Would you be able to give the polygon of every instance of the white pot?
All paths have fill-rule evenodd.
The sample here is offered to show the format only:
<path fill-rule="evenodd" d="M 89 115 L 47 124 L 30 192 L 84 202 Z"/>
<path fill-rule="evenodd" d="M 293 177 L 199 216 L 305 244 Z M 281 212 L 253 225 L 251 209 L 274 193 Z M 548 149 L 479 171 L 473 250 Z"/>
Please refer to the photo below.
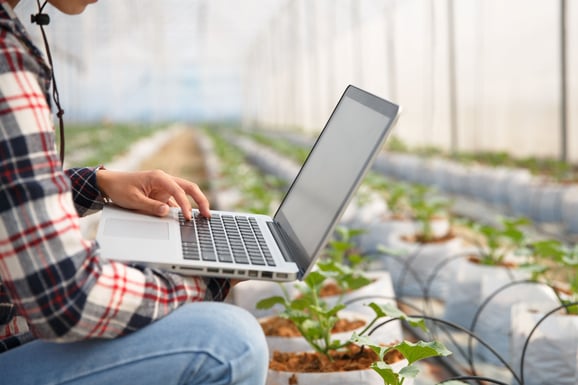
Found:
<path fill-rule="evenodd" d="M 384 381 L 373 369 L 366 369 L 368 370 L 337 372 L 333 373 L 302 373 L 284 372 L 269 370 L 266 385 L 286 385 L 290 384 L 307 385 L 383 385 Z M 396 372 L 407 366 L 407 360 L 402 360 L 392 365 Z M 415 380 L 408 378 L 404 380 L 404 385 L 413 385 Z"/>
<path fill-rule="evenodd" d="M 456 163 L 447 169 L 450 187 L 449 191 L 456 194 L 467 195 L 468 193 L 467 186 L 468 188 L 468 176 L 469 168 L 461 163 Z"/>
<path fill-rule="evenodd" d="M 506 168 L 505 177 L 501 182 L 499 186 L 493 186 L 493 192 L 489 193 L 493 196 L 493 203 L 509 207 L 510 205 L 510 193 L 516 189 L 519 184 L 523 185 L 527 181 L 532 180 L 532 175 L 528 169 L 512 168 Z"/>
<path fill-rule="evenodd" d="M 282 286 L 287 290 L 290 296 L 294 295 L 297 291 L 295 287 L 296 283 L 294 282 L 280 283 L 276 282 L 253 280 L 249 280 L 238 283 L 232 290 L 231 297 L 234 304 L 247 310 L 257 318 L 278 314 L 282 309 L 282 307 L 278 305 L 266 310 L 260 310 L 256 308 L 256 304 L 261 300 L 273 296 L 284 296 Z"/>
<path fill-rule="evenodd" d="M 578 234 L 578 186 L 572 186 L 567 188 L 562 198 L 562 218 L 565 229 L 568 233 L 574 235 Z"/>
<path fill-rule="evenodd" d="M 382 216 L 369 226 L 364 229 L 364 233 L 357 237 L 357 243 L 362 253 L 373 253 L 379 249 L 379 246 L 387 246 L 389 237 L 393 234 L 406 235 L 412 235 L 415 231 L 414 221 L 408 220 L 403 220 L 391 219 L 387 214 Z"/>
<path fill-rule="evenodd" d="M 540 324 L 530 339 L 526 352 L 524 363 L 524 385 L 541 385 L 545 384 L 568 385 L 575 385 L 577 374 L 578 334 L 578 316 L 555 313 L 549 316 Z M 555 309 L 550 305 L 530 305 L 522 303 L 512 307 L 512 328 L 511 347 L 513 362 L 513 368 L 520 377 L 520 365 L 521 353 L 527 338 L 531 331 L 549 310 Z"/>
<path fill-rule="evenodd" d="M 508 205 L 513 214 L 517 216 L 522 216 L 530 218 L 532 214 L 533 189 L 540 183 L 535 177 L 521 176 L 518 179 L 511 181 L 508 186 Z"/>
<path fill-rule="evenodd" d="M 448 283 L 454 279 L 456 263 L 449 262 L 442 268 L 436 272 L 436 268 L 454 256 L 462 253 L 465 249 L 462 239 L 457 236 L 445 242 L 433 243 L 412 243 L 404 241 L 397 235 L 392 235 L 392 239 L 389 243 L 389 247 L 398 250 L 405 250 L 405 255 L 400 259 L 388 258 L 388 270 L 392 277 L 395 290 L 398 296 L 423 297 L 425 293 L 425 287 L 429 279 L 436 273 L 427 295 L 432 298 L 445 299 Z"/>
<path fill-rule="evenodd" d="M 355 210 L 347 212 L 346 209 L 345 221 L 342 216 L 342 223 L 353 229 L 365 229 L 369 227 L 374 223 L 379 221 L 380 218 L 387 214 L 388 210 L 387 205 L 383 198 L 377 194 L 365 191 L 361 194 L 358 193 L 354 199 L 354 204 Z"/>
<path fill-rule="evenodd" d="M 285 352 L 305 352 L 313 350 L 303 336 L 291 337 L 266 336 L 266 340 L 269 348 L 269 353 L 271 357 L 274 351 Z M 349 311 L 340 311 L 339 315 L 342 319 L 353 320 L 362 320 L 365 322 L 363 326 L 354 330 L 350 331 L 332 334 L 332 339 L 344 342 L 348 341 L 355 332 L 360 333 L 371 321 L 373 317 L 367 314 Z M 378 332 L 371 335 L 371 339 L 377 343 L 388 344 L 399 342 L 402 338 L 398 335 L 394 338 L 387 333 L 381 332 L 390 328 L 386 326 L 378 330 Z M 260 322 L 267 320 L 268 316 L 260 319 Z M 392 321 L 391 324 L 400 324 L 396 321 Z M 388 318 L 383 319 L 385 322 Z"/>
<path fill-rule="evenodd" d="M 479 314 L 476 325 L 472 331 L 493 348 L 506 362 L 511 363 L 510 350 L 511 322 L 511 310 L 514 305 L 520 303 L 525 303 L 529 305 L 542 303 L 549 304 L 553 309 L 557 306 L 558 300 L 552 288 L 542 284 L 532 283 L 521 283 L 506 287 L 496 281 L 494 277 L 484 276 L 482 280 L 481 298 L 489 299 Z M 475 353 L 487 362 L 496 365 L 502 364 L 492 352 L 480 344 L 476 344 Z"/>
<path fill-rule="evenodd" d="M 450 322 L 455 323 L 469 330 L 476 312 L 484 299 L 482 292 L 482 282 L 485 277 L 494 281 L 496 285 L 502 286 L 510 282 L 524 280 L 530 278 L 530 274 L 518 269 L 511 269 L 504 267 L 483 265 L 465 260 L 461 260 L 456 265 L 456 274 L 448 285 L 448 290 L 445 305 L 443 318 Z"/>
<path fill-rule="evenodd" d="M 518 180 L 528 180 L 531 176 L 530 172 L 526 169 L 515 169 L 504 167 L 497 167 L 488 171 L 486 175 L 484 187 L 484 198 L 486 202 L 500 206 L 508 206 L 509 190 L 511 184 Z"/>
<path fill-rule="evenodd" d="M 409 154 L 397 154 L 396 158 L 392 158 L 392 166 L 393 176 L 399 179 L 408 181 L 413 182 L 418 182 L 420 178 L 423 160 L 417 156 Z"/>
<path fill-rule="evenodd" d="M 455 162 L 446 159 L 440 158 L 434 158 L 429 161 L 430 178 L 430 183 L 435 187 L 441 191 L 451 192 L 450 175 L 450 170 L 454 168 Z"/>
<path fill-rule="evenodd" d="M 539 222 L 562 222 L 562 200 L 567 187 L 556 183 L 542 183 L 532 186 L 532 207 L 530 217 L 532 219 Z"/>
<path fill-rule="evenodd" d="M 384 303 L 390 303 L 395 304 L 395 294 L 390 273 L 387 271 L 373 271 L 363 273 L 365 277 L 372 280 L 371 283 L 360 288 L 344 294 L 335 296 L 323 297 L 322 300 L 333 306 L 339 302 L 347 305 L 347 310 L 372 316 L 374 313 L 366 304 L 371 302 Z"/>
<path fill-rule="evenodd" d="M 363 287 L 340 296 L 323 297 L 323 300 L 332 306 L 339 302 L 347 305 L 346 310 L 357 314 L 362 314 L 372 319 L 375 314 L 371 308 L 366 305 L 372 302 L 379 304 L 391 304 L 396 305 L 395 294 L 390 273 L 386 271 L 373 271 L 363 274 L 368 278 L 372 279 L 373 282 Z M 391 342 L 396 341 L 401 341 L 403 338 L 403 334 L 401 322 L 397 321 L 393 321 L 378 329 L 373 336 L 377 338 L 381 341 Z"/>
<path fill-rule="evenodd" d="M 492 168 L 486 166 L 476 165 L 471 165 L 468 169 L 466 184 L 464 191 L 467 195 L 475 199 L 485 201 L 485 192 L 487 180 L 487 176 L 492 174 Z"/>

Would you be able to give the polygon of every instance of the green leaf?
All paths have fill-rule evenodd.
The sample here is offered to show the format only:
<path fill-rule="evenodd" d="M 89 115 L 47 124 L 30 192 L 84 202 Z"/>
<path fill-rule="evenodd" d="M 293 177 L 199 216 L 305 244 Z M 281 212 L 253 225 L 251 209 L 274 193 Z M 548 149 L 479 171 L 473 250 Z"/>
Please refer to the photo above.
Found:
<path fill-rule="evenodd" d="M 450 355 L 451 353 L 443 344 L 437 341 L 429 342 L 419 341 L 415 344 L 407 341 L 403 341 L 394 347 L 396 349 L 408 360 L 409 365 L 420 360 L 431 357 L 444 356 Z"/>
<path fill-rule="evenodd" d="M 400 384 L 398 375 L 391 366 L 382 361 L 377 362 L 372 364 L 371 367 L 375 372 L 379 374 L 382 379 L 384 380 L 384 384 L 389 385 L 398 385 Z"/>
<path fill-rule="evenodd" d="M 312 289 L 313 290 L 317 290 L 322 284 L 325 281 L 326 277 L 325 275 L 318 271 L 312 271 L 312 272 L 308 274 L 306 278 L 304 280 L 308 287 Z"/>
<path fill-rule="evenodd" d="M 406 378 L 416 378 L 419 373 L 419 369 L 417 366 L 413 365 L 409 365 L 405 367 L 404 367 L 399 371 L 399 375 Z"/>
<path fill-rule="evenodd" d="M 380 358 L 382 360 L 387 352 L 393 348 L 376 344 L 374 341 L 367 336 L 363 335 L 358 335 L 357 332 L 353 332 L 353 334 L 350 339 L 350 341 L 356 344 L 365 346 L 371 348 Z"/>
<path fill-rule="evenodd" d="M 425 332 L 429 331 L 428 330 L 424 320 L 420 318 L 407 316 L 404 312 L 399 309 L 394 305 L 390 303 L 381 304 L 377 304 L 372 302 L 368 305 L 373 309 L 376 314 L 376 318 L 382 318 L 387 316 L 404 320 L 409 323 L 413 327 L 418 327 Z"/>
<path fill-rule="evenodd" d="M 286 299 L 280 296 L 274 296 L 272 297 L 266 298 L 261 300 L 256 304 L 256 308 L 259 309 L 269 309 L 276 305 L 280 304 L 281 305 L 286 305 Z"/>

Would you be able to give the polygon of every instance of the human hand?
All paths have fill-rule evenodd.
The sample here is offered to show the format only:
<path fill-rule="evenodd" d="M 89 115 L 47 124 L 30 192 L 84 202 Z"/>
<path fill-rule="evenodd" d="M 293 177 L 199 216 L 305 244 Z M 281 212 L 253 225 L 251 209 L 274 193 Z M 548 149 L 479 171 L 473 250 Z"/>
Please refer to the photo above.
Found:
<path fill-rule="evenodd" d="M 124 208 L 138 210 L 151 215 L 164 216 L 168 214 L 170 206 L 179 206 L 186 220 L 191 220 L 191 204 L 187 196 L 191 197 L 197 205 L 201 214 L 206 217 L 210 217 L 209 204 L 208 200 L 197 184 L 168 174 L 159 170 L 149 171 L 123 172 L 101 169 L 96 173 L 97 184 L 102 194 L 108 197 L 116 204 Z"/>

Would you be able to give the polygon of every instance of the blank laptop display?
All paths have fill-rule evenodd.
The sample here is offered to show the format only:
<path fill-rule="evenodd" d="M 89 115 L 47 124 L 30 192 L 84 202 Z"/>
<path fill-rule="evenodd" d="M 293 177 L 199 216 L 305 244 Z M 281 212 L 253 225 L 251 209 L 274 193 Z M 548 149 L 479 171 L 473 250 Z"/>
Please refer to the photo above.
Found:
<path fill-rule="evenodd" d="M 97 234 L 102 256 L 109 259 L 145 265 L 186 275 L 199 275 L 245 279 L 259 279 L 281 281 L 301 280 L 312 269 L 355 192 L 380 151 L 398 116 L 399 106 L 353 86 L 348 86 L 340 99 L 273 217 L 248 213 L 213 211 L 210 219 L 204 218 L 194 209 L 192 221 L 185 221 L 179 209 L 173 208 L 168 216 L 161 218 L 149 216 L 107 204 L 103 210 Z"/>

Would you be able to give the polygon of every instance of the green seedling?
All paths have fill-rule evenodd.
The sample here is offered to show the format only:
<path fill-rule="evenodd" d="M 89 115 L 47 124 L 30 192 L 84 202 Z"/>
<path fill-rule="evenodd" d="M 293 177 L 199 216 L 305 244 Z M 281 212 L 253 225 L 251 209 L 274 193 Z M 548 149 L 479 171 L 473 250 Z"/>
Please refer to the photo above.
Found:
<path fill-rule="evenodd" d="M 419 373 L 419 369 L 415 364 L 419 361 L 432 357 L 447 356 L 452 353 L 440 342 L 434 341 L 430 342 L 420 341 L 414 343 L 407 341 L 402 341 L 394 345 L 386 346 L 376 343 L 368 336 L 363 334 L 371 328 L 376 321 L 385 317 L 391 317 L 406 321 L 413 327 L 418 327 L 427 332 L 424 320 L 416 317 L 409 317 L 394 306 L 390 304 L 379 305 L 375 303 L 368 304 L 375 312 L 376 316 L 370 325 L 363 330 L 360 334 L 354 333 L 350 340 L 352 342 L 369 348 L 373 350 L 379 358 L 379 359 L 370 366 L 383 380 L 384 385 L 403 385 L 406 380 L 416 378 Z M 384 360 L 388 353 L 397 350 L 407 361 L 407 365 L 397 372 L 392 366 Z"/>
<path fill-rule="evenodd" d="M 475 242 L 481 257 L 480 263 L 486 265 L 502 265 L 506 256 L 514 254 L 523 254 L 527 241 L 527 237 L 522 227 L 531 223 L 527 218 L 516 218 L 514 219 L 502 218 L 500 227 L 476 223 L 472 223 L 468 226 L 480 237 Z"/>

